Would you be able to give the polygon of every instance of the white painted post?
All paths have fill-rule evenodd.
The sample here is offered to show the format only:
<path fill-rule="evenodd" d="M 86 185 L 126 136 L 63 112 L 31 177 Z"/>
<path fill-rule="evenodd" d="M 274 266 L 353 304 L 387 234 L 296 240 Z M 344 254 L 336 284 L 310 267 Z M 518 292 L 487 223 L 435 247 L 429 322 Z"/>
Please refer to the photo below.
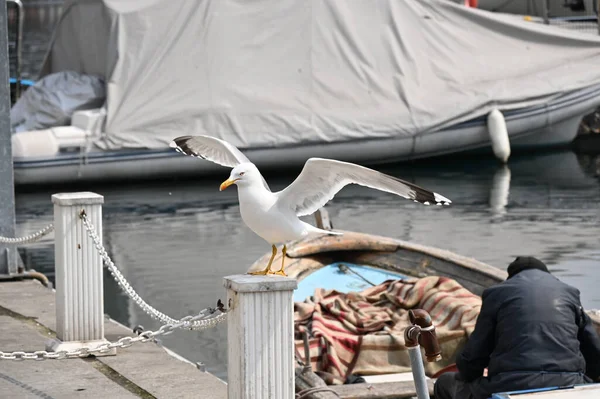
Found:
<path fill-rule="evenodd" d="M 83 209 L 102 241 L 102 212 L 103 196 L 90 192 L 81 192 L 77 193 L 63 193 L 51 195 L 54 206 L 56 297 L 56 324 L 57 339 L 47 342 L 47 351 L 75 350 L 83 347 L 92 348 L 107 342 L 104 337 L 104 316 L 102 260 L 80 217 Z M 95 355 L 116 355 L 116 348 L 108 352 Z"/>
<path fill-rule="evenodd" d="M 236 275 L 225 277 L 224 284 L 227 289 L 228 305 L 228 399 L 294 399 L 294 351 L 293 346 L 294 334 L 292 294 L 298 283 L 292 278 L 273 276 Z"/>

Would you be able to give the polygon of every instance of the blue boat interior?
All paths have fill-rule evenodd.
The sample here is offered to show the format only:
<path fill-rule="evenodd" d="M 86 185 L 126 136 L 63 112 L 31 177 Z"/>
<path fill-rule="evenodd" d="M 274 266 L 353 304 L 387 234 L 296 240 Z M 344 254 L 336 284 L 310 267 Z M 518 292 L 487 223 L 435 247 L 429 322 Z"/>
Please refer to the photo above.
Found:
<path fill-rule="evenodd" d="M 309 275 L 300 282 L 293 296 L 293 300 L 299 302 L 303 301 L 308 297 L 313 295 L 316 288 L 334 289 L 344 293 L 355 291 L 361 291 L 374 285 L 378 285 L 387 280 L 391 279 L 396 280 L 408 277 L 402 274 L 384 270 L 366 265 L 361 265 L 343 262 L 338 262 L 327 265 Z"/>
<path fill-rule="evenodd" d="M 576 385 L 572 386 L 554 387 L 516 391 L 493 394 L 490 399 L 506 399 L 517 398 L 521 395 L 557 391 L 565 391 L 565 398 L 586 398 L 599 397 L 600 393 L 600 383 L 596 383 L 594 384 Z M 580 391 L 577 387 L 589 387 L 594 385 L 594 389 L 590 391 L 590 396 L 583 396 L 585 391 Z"/>

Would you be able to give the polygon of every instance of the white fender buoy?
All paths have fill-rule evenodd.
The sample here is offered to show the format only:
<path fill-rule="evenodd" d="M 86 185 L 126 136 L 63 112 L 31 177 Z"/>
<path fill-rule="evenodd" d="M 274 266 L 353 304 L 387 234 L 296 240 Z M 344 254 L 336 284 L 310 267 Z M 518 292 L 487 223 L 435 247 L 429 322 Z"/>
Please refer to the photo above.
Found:
<path fill-rule="evenodd" d="M 492 145 L 492 148 L 495 155 L 501 162 L 506 163 L 509 157 L 511 152 L 509 138 L 505 120 L 503 115 L 499 110 L 495 109 L 489 113 L 487 119 L 487 125 Z"/>

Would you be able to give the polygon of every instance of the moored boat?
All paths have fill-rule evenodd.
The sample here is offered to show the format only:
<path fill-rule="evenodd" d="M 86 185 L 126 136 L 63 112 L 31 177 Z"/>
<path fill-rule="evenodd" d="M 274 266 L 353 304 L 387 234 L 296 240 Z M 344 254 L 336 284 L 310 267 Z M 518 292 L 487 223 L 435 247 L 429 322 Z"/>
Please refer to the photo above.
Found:
<path fill-rule="evenodd" d="M 344 310 L 363 309 L 370 304 L 388 308 L 399 297 L 408 304 L 429 310 L 434 320 L 443 325 L 436 327 L 442 350 L 442 362 L 425 364 L 431 390 L 433 380 L 442 372 L 453 368 L 456 356 L 468 338 L 480 306 L 480 296 L 484 289 L 506 279 L 506 272 L 485 263 L 441 249 L 390 238 L 345 231 L 343 236 L 324 236 L 290 243 L 286 256 L 286 274 L 299 280 L 298 288 L 294 295 L 296 314 L 296 355 L 298 363 L 297 388 L 302 389 L 329 384 L 328 388 L 342 397 L 362 398 L 413 397 L 415 393 L 401 327 L 408 325 L 406 307 L 398 306 L 393 308 L 401 322 L 391 317 L 387 323 L 390 327 L 374 327 L 372 331 L 356 333 L 359 350 L 350 351 L 337 345 L 335 334 L 347 334 L 339 339 L 352 346 L 352 333 L 354 326 L 344 330 L 344 325 L 352 324 L 366 326 L 373 319 L 369 316 L 356 322 L 324 310 L 334 308 Z M 563 390 L 557 398 L 581 397 L 586 394 L 600 392 L 600 387 L 596 386 L 593 392 L 587 386 L 585 391 Z M 270 252 L 254 263 L 248 271 L 262 270 L 270 256 Z M 332 356 L 343 372 L 336 375 L 336 369 L 319 358 L 324 355 L 330 360 Z M 597 311 L 587 310 L 589 314 L 600 334 L 600 318 Z M 320 339 L 315 339 L 312 329 L 317 323 Z M 311 313 L 311 321 L 304 320 L 308 306 Z M 305 371 L 308 366 L 320 376 Z M 376 311 L 367 308 L 369 315 L 377 315 Z M 281 253 L 272 264 L 281 262 Z M 354 301 L 355 308 L 345 306 Z M 310 361 L 306 361 L 306 353 L 310 353 Z M 378 367 L 368 367 L 370 361 Z M 328 336 L 328 328 L 335 332 Z M 394 341 L 393 345 L 380 343 Z M 342 358 L 349 353 L 350 360 Z M 507 394 L 501 398 L 514 397 Z M 385 301 L 390 295 L 393 300 Z M 380 360 L 385 353 L 385 361 Z M 402 297 L 397 293 L 403 290 Z"/>
<path fill-rule="evenodd" d="M 13 146 L 15 184 L 68 183 L 83 181 L 160 179 L 166 177 L 212 173 L 215 167 L 180 157 L 167 144 L 182 134 L 216 136 L 240 148 L 261 169 L 301 166 L 310 157 L 324 157 L 364 164 L 387 163 L 476 150 L 491 151 L 497 132 L 511 146 L 504 151 L 566 145 L 575 137 L 581 118 L 600 105 L 600 39 L 479 10 L 468 9 L 445 0 L 385 1 L 375 8 L 368 2 L 329 1 L 309 4 L 298 0 L 246 2 L 219 0 L 184 0 L 175 7 L 169 1 L 66 0 L 35 86 L 28 88 L 14 105 Z M 55 86 L 42 84 L 69 71 L 73 80 L 55 79 Z"/>

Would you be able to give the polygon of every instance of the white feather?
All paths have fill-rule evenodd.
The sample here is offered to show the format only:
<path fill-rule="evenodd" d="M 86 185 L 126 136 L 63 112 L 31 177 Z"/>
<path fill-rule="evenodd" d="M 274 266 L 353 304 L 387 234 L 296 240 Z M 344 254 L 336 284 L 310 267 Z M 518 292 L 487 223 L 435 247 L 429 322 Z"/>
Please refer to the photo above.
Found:
<path fill-rule="evenodd" d="M 277 206 L 290 208 L 299 216 L 309 215 L 322 207 L 330 200 L 345 186 L 349 184 L 356 184 L 391 193 L 428 205 L 434 201 L 440 204 L 445 203 L 450 204 L 450 200 L 436 193 L 431 192 L 413 184 L 362 166 L 341 161 L 317 158 L 311 158 L 306 163 L 301 173 L 293 183 L 283 190 L 277 193 L 278 199 Z"/>
<path fill-rule="evenodd" d="M 298 217 L 311 214 L 323 206 L 330 200 L 347 184 L 356 184 L 391 193 L 428 205 L 432 203 L 449 205 L 451 201 L 445 197 L 408 182 L 359 165 L 335 160 L 312 158 L 307 161 L 302 171 L 292 184 L 278 193 L 272 193 L 258 170 L 241 151 L 231 144 L 217 138 L 206 136 L 183 136 L 173 140 L 170 146 L 178 151 L 188 155 L 206 159 L 221 165 L 234 168 L 230 179 L 236 181 L 242 218 L 249 228 L 271 244 L 300 239 L 308 235 L 321 234 L 342 234 L 337 232 L 320 230 L 300 220 Z"/>

